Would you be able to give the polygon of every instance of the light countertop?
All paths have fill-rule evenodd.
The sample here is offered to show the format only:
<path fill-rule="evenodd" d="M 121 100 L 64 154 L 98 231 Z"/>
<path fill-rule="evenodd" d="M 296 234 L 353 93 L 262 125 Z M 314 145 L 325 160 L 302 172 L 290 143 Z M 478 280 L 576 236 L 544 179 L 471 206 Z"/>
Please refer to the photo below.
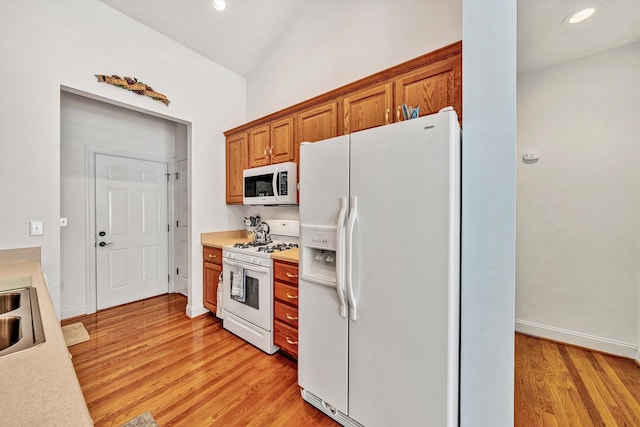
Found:
<path fill-rule="evenodd" d="M 280 260 L 295 263 L 299 263 L 299 248 L 293 248 L 288 250 L 279 252 L 275 252 L 271 254 L 271 255 L 274 260 Z"/>
<path fill-rule="evenodd" d="M 0 357 L 0 405 L 1 419 L 0 424 L 14 427 L 25 426 L 94 426 L 91 418 L 78 381 L 43 275 L 38 261 L 23 261 L 0 264 L 0 280 L 7 284 L 10 279 L 30 277 L 32 286 L 36 287 L 46 342 L 39 346 Z"/>
<path fill-rule="evenodd" d="M 206 246 L 220 248 L 240 242 L 249 241 L 246 230 L 234 230 L 230 231 L 214 232 L 205 233 L 201 233 L 201 245 Z"/>

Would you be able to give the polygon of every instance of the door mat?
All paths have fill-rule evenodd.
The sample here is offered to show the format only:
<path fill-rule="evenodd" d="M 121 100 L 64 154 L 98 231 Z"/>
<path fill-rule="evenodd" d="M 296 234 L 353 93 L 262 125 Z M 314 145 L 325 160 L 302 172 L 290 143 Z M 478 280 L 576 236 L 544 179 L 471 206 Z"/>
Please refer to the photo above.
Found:
<path fill-rule="evenodd" d="M 121 427 L 158 427 L 157 423 L 150 412 L 146 412 L 142 414 L 122 425 Z"/>
<path fill-rule="evenodd" d="M 89 340 L 90 339 L 89 335 L 84 326 L 81 322 L 77 322 L 69 325 L 63 326 L 62 330 L 66 345 L 69 347 Z"/>

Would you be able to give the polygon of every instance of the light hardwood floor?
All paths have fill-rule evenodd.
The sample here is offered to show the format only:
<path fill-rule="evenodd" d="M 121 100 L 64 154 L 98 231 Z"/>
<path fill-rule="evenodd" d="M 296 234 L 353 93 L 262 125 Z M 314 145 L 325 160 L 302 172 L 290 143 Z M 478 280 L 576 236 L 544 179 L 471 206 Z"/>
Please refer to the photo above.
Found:
<path fill-rule="evenodd" d="M 299 392 L 295 362 L 279 354 L 269 356 L 223 329 L 220 321 L 208 314 L 191 320 L 185 316 L 186 298 L 173 294 L 161 296 L 83 316 L 65 320 L 62 325 L 82 321 L 90 335 L 90 341 L 70 347 L 76 372 L 91 414 L 97 426 L 118 426 L 146 411 L 150 410 L 160 427 L 173 426 L 338 426 L 332 420 L 302 400 Z"/>
<path fill-rule="evenodd" d="M 631 360 L 554 342 L 516 334 L 515 357 L 515 425 L 519 427 L 540 426 L 605 426 L 610 427 L 619 426 L 640 427 L 640 368 Z"/>
<path fill-rule="evenodd" d="M 65 320 L 63 325 L 82 320 L 90 335 L 90 341 L 70 347 L 78 377 L 91 414 L 97 426 L 118 426 L 145 411 L 151 411 L 160 426 L 338 426 L 333 421 L 302 400 L 297 386 L 295 362 L 282 355 L 269 356 L 223 329 L 220 321 L 208 314 L 192 320 L 185 316 L 186 299 L 179 295 L 164 295 L 158 297 L 102 311 L 92 315 Z M 640 426 L 640 369 L 630 360 L 522 335 L 516 333 L 515 364 L 515 427 L 543 426 Z"/>

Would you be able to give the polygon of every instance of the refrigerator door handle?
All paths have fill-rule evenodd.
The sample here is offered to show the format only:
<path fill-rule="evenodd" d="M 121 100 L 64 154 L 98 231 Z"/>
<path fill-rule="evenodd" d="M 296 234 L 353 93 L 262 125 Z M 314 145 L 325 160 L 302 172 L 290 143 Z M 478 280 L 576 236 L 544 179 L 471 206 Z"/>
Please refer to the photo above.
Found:
<path fill-rule="evenodd" d="M 347 304 L 345 296 L 346 291 L 345 282 L 345 223 L 347 211 L 347 200 L 345 196 L 339 199 L 341 205 L 337 225 L 337 237 L 336 248 L 337 252 L 336 257 L 337 262 L 336 281 L 336 288 L 340 306 L 340 316 L 346 319 L 347 313 Z"/>
<path fill-rule="evenodd" d="M 357 317 L 356 302 L 353 287 L 353 237 L 357 213 L 357 196 L 351 196 L 350 201 L 350 212 L 347 224 L 346 235 L 347 233 L 346 246 L 346 270 L 347 272 L 346 277 L 347 293 L 350 310 L 350 319 L 355 321 Z"/>
<path fill-rule="evenodd" d="M 279 173 L 279 167 L 276 167 L 275 171 L 274 171 L 272 183 L 273 191 L 276 201 L 278 201 L 280 196 L 279 191 L 277 184 Z"/>

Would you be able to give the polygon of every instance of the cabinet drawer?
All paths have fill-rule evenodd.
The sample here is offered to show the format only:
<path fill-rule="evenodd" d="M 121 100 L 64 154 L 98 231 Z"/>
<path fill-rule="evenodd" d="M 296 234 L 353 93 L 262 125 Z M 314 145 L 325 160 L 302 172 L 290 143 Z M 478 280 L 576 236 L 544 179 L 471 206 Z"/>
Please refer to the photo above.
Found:
<path fill-rule="evenodd" d="M 290 355 L 297 358 L 298 352 L 298 336 L 297 329 L 292 328 L 283 323 L 279 321 L 274 321 L 274 344 L 280 347 L 284 351 Z"/>
<path fill-rule="evenodd" d="M 219 264 L 223 263 L 222 262 L 222 250 L 219 248 L 215 248 L 204 246 L 203 249 L 203 259 L 205 262 L 209 262 Z"/>
<path fill-rule="evenodd" d="M 274 279 L 277 280 L 290 283 L 297 285 L 298 281 L 298 265 L 279 262 L 274 262 Z"/>
<path fill-rule="evenodd" d="M 298 306 L 298 287 L 290 285 L 279 282 L 275 282 L 274 287 L 274 293 L 275 299 L 292 305 L 296 307 Z"/>
<path fill-rule="evenodd" d="M 291 306 L 275 300 L 274 307 L 274 318 L 287 324 L 297 329 L 298 325 L 298 311 L 297 307 Z"/>

